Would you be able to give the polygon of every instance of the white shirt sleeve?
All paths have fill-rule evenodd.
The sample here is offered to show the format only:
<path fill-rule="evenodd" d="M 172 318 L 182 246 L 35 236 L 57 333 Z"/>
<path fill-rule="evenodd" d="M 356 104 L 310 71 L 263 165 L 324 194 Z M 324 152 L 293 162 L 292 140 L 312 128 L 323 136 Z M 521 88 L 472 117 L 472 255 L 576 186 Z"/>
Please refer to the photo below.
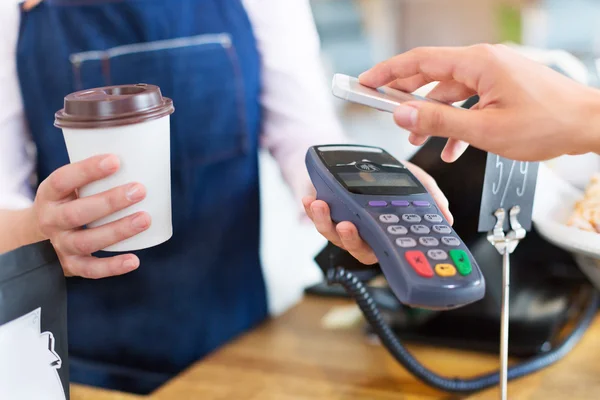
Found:
<path fill-rule="evenodd" d="M 16 67 L 16 48 L 19 25 L 19 12 L 17 1 L 0 1 L 0 24 L 3 28 L 0 40 L 0 208 L 9 209 L 15 209 L 27 207 L 31 204 L 34 195 L 30 183 L 30 178 L 34 168 L 35 158 L 26 126 Z"/>
<path fill-rule="evenodd" d="M 304 161 L 306 151 L 311 145 L 334 143 L 344 143 L 348 141 L 344 134 L 333 107 L 330 85 L 325 78 L 320 56 L 320 41 L 314 21 L 309 0 L 242 0 L 245 6 L 253 27 L 262 61 L 262 90 L 261 101 L 263 109 L 262 138 L 262 146 L 268 149 L 279 165 L 285 181 L 291 186 L 294 196 L 298 198 L 308 193 L 311 187 Z"/>

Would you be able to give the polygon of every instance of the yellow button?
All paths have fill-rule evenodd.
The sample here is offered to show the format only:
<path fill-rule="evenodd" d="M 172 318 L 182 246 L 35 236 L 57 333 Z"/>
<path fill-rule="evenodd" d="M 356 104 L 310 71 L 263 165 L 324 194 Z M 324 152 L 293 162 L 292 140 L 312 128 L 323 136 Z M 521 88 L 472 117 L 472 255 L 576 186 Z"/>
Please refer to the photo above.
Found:
<path fill-rule="evenodd" d="M 437 275 L 444 277 L 450 277 L 455 275 L 456 274 L 456 270 L 454 266 L 450 264 L 437 264 L 435 268 Z"/>

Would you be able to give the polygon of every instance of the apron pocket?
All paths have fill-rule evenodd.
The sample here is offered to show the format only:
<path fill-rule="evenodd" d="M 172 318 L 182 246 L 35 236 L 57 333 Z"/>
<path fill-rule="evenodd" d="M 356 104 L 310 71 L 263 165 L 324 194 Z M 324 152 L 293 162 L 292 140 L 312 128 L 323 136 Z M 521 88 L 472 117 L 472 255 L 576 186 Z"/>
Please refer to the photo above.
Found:
<path fill-rule="evenodd" d="M 73 69 L 74 87 L 79 90 L 102 86 L 142 83 L 158 85 L 165 96 L 173 99 L 175 111 L 171 116 L 171 142 L 172 165 L 174 169 L 220 162 L 246 154 L 249 142 L 245 117 L 243 80 L 237 56 L 229 34 L 219 33 L 124 45 L 101 51 L 91 51 L 71 54 L 70 59 Z"/>

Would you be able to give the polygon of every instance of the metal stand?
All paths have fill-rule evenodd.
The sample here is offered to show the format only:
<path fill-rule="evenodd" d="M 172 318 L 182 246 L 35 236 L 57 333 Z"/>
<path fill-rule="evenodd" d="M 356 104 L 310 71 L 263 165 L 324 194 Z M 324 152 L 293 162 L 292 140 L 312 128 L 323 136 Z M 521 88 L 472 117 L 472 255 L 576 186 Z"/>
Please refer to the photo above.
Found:
<path fill-rule="evenodd" d="M 504 224 L 506 216 L 506 211 L 502 208 L 498 209 L 494 214 L 497 220 L 495 225 L 492 231 L 488 233 L 487 239 L 498 251 L 503 257 L 502 301 L 501 312 L 501 328 L 500 351 L 500 396 L 501 400 L 507 400 L 507 380 L 508 358 L 509 318 L 510 269 L 510 261 L 509 256 L 515 249 L 519 243 L 525 236 L 526 232 L 519 222 L 517 217 L 520 211 L 520 206 L 514 206 L 509 212 L 510 231 L 505 236 L 504 229 Z"/>

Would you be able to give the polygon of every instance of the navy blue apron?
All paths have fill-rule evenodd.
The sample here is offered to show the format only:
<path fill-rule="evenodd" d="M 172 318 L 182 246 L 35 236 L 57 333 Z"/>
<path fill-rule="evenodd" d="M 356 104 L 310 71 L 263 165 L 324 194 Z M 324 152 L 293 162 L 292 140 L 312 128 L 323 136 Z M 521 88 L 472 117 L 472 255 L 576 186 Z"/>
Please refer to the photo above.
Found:
<path fill-rule="evenodd" d="M 72 382 L 138 393 L 148 393 L 192 363 L 265 319 L 267 315 L 266 292 L 259 260 L 259 215 L 258 138 L 260 127 L 260 60 L 250 22 L 240 0 L 46 0 L 28 12 L 23 12 L 17 51 L 19 76 L 27 121 L 37 148 L 37 181 L 42 181 L 54 170 L 69 162 L 61 131 L 53 126 L 54 113 L 62 107 L 64 95 L 74 91 L 92 87 L 143 82 L 158 85 L 164 94 L 173 99 L 176 110 L 171 119 L 172 187 L 174 236 L 165 244 L 136 253 L 141 260 L 140 269 L 127 275 L 94 281 L 75 278 L 68 280 L 68 330 Z"/>

